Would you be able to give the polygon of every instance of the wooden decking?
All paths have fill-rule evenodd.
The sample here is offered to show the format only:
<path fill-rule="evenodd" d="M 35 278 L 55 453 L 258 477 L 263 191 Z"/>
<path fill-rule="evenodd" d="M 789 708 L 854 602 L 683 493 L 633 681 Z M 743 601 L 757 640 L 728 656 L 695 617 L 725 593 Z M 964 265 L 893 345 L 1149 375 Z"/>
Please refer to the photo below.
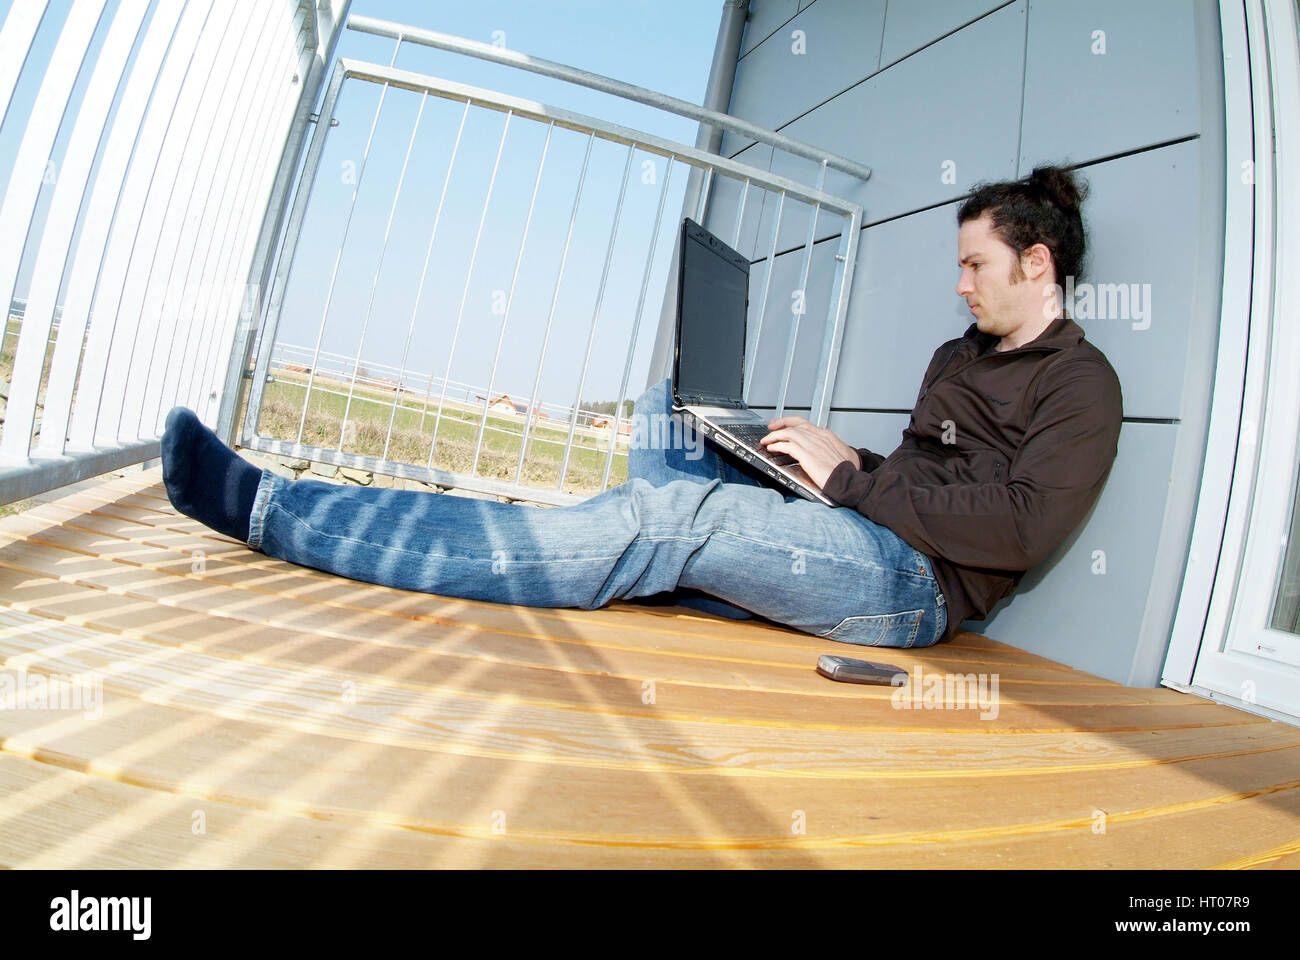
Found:
<path fill-rule="evenodd" d="M 1166 689 L 1129 689 L 971 633 L 926 651 L 865 651 L 910 673 L 997 675 L 997 714 L 982 717 L 977 703 L 899 709 L 892 688 L 833 684 L 813 672 L 818 653 L 855 650 L 767 625 L 728 621 L 682 608 L 619 604 L 597 611 L 545 610 L 462 601 L 362 584 L 265 557 L 174 512 L 157 468 L 103 481 L 0 522 L 0 676 L 102 681 L 99 710 L 0 708 L 0 867 L 397 867 L 458 866 L 917 867 L 1295 867 L 1300 865 L 1300 729 Z"/>

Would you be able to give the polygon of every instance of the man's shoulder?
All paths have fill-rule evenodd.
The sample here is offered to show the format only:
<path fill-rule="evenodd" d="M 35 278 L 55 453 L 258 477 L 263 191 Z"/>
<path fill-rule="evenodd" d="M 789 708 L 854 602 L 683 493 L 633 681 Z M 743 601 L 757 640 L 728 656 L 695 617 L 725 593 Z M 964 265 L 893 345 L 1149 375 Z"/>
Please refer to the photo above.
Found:
<path fill-rule="evenodd" d="M 1037 378 L 1037 393 L 1041 397 L 1045 390 L 1060 388 L 1084 389 L 1102 403 L 1108 401 L 1118 414 L 1122 415 L 1123 396 L 1121 382 L 1116 371 L 1104 352 L 1084 337 L 1077 343 L 1055 352 L 1044 362 L 1041 376 Z"/>

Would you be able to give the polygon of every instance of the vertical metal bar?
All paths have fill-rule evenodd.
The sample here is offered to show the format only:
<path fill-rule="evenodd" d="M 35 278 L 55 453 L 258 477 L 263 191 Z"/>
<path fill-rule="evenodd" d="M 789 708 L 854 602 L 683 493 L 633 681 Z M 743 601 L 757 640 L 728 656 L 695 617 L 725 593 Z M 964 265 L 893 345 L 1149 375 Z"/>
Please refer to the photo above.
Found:
<path fill-rule="evenodd" d="M 445 201 L 467 118 L 471 107 L 471 100 L 466 100 L 458 130 L 449 159 L 432 227 L 406 337 L 401 366 L 398 378 L 399 388 L 404 379 L 406 364 L 416 319 L 421 303 L 428 269 Z M 387 460 L 388 453 L 395 420 L 396 404 L 391 415 L 384 448 L 381 459 Z M 426 410 L 432 387 L 432 378 L 430 377 L 425 399 Z M 422 412 L 420 430 L 424 429 L 424 413 Z"/>
<path fill-rule="evenodd" d="M 776 414 L 778 418 L 784 414 L 801 316 L 806 311 L 807 291 L 817 221 L 820 208 L 820 200 L 813 205 L 810 215 L 808 233 L 805 244 L 806 253 L 802 270 L 800 284 L 797 289 L 800 299 L 800 304 L 806 309 L 796 312 L 792 310 L 792 319 L 787 346 Z M 821 189 L 825 177 L 826 165 L 824 160 L 819 171 L 818 189 Z"/>
<path fill-rule="evenodd" d="M 307 383 L 296 443 L 301 444 L 312 386 L 318 366 L 322 339 L 334 291 L 343 250 L 347 240 L 369 153 L 389 84 L 386 80 L 383 85 L 359 167 L 355 184 L 332 272 Z M 402 41 L 399 37 L 393 53 L 392 61 L 394 63 Z M 274 345 L 273 341 L 266 344 L 267 355 Z M 327 125 L 328 121 L 322 117 L 322 123 Z"/>
<path fill-rule="evenodd" d="M 198 81 L 188 82 L 192 66 L 203 62 L 199 55 L 214 5 L 189 3 L 185 9 L 155 87 L 113 217 L 109 238 L 96 278 L 83 363 L 76 390 L 77 403 L 71 421 L 71 442 L 80 447 L 94 449 L 96 424 L 110 361 L 127 275 L 133 264 L 135 247 L 147 207 L 163 165 L 164 152 L 173 136 L 173 124 L 187 128 L 189 105 Z"/>
<path fill-rule="evenodd" d="M 48 381 L 38 454 L 42 456 L 63 456 L 84 338 L 90 317 L 90 306 L 100 274 L 110 230 L 124 193 L 129 163 L 137 142 L 145 138 L 144 117 L 161 77 L 162 67 L 175 38 L 179 35 L 178 26 L 185 0 L 159 0 L 129 75 L 99 167 L 70 266 L 63 314 Z"/>
<path fill-rule="evenodd" d="M 279 255 L 268 301 L 266 316 L 256 348 L 256 362 L 241 434 L 247 439 L 255 436 L 270 363 L 274 348 L 285 290 L 295 259 L 299 235 L 329 129 L 330 120 L 345 78 L 343 63 L 336 63 L 296 188 L 292 207 L 284 233 L 283 248 Z"/>
<path fill-rule="evenodd" d="M 597 298 L 571 417 L 568 436 L 564 450 L 557 489 L 562 490 L 572 449 L 577 419 L 580 412 L 581 396 L 585 384 L 611 262 L 614 250 L 635 149 L 635 144 L 629 144 L 623 179 L 618 199 L 606 255 L 599 284 Z"/>
<path fill-rule="evenodd" d="M 12 95 L 47 7 L 49 0 L 28 0 L 12 4 L 0 30 L 0 126 L 5 119 Z"/>
<path fill-rule="evenodd" d="M 59 36 L 36 97 L 32 112 L 19 145 L 0 210 L 0 298 L 7 320 L 10 304 L 14 296 L 27 235 L 61 121 L 80 69 L 104 8 L 104 0 L 75 0 Z M 15 369 L 15 377 L 26 372 Z"/>
<path fill-rule="evenodd" d="M 777 213 L 773 223 L 767 260 L 767 269 L 764 281 L 754 336 L 747 344 L 747 354 L 744 375 L 744 397 L 748 402 L 754 369 L 756 362 L 758 346 L 764 320 L 772 278 L 776 265 L 775 256 L 786 193 L 781 189 Z"/>
<path fill-rule="evenodd" d="M 524 433 L 521 442 L 514 482 L 519 484 L 532 421 L 532 412 L 540 387 L 540 382 L 559 294 L 563 278 L 584 182 L 595 137 L 595 131 L 591 131 L 573 202 L 567 233 L 544 334 L 533 386 L 529 399 L 529 410 L 525 417 Z"/>
<path fill-rule="evenodd" d="M 740 239 L 742 222 L 750 184 L 750 180 L 747 176 L 744 181 L 744 184 L 738 207 L 736 222 L 734 230 L 732 247 L 738 250 Z"/>
<path fill-rule="evenodd" d="M 546 137 L 540 158 L 524 227 L 517 255 L 490 375 L 483 407 L 470 474 L 475 476 L 480 457 L 488 416 L 489 405 L 495 386 L 495 380 L 523 255 L 534 212 L 536 199 L 544 170 L 544 166 L 554 126 L 554 121 L 548 125 Z M 529 405 L 530 411 L 533 405 L 530 397 Z"/>
<path fill-rule="evenodd" d="M 703 225 L 708 202 L 711 190 L 714 173 L 714 168 L 709 165 L 706 169 L 704 182 L 700 194 L 695 219 L 696 222 Z"/>
<path fill-rule="evenodd" d="M 213 229 L 209 214 L 219 176 L 225 166 L 222 197 L 232 169 L 224 162 L 237 141 L 230 131 L 237 124 L 247 130 L 246 116 L 237 116 L 237 108 L 254 77 L 252 64 L 263 43 L 274 38 L 264 21 L 260 30 L 251 18 L 244 35 L 229 61 L 202 145 L 193 164 L 193 178 L 183 185 L 184 207 L 174 228 L 175 241 L 169 241 L 168 227 L 164 227 L 163 240 L 155 252 L 145 286 L 146 291 L 160 265 L 158 252 L 163 251 L 166 274 L 161 283 L 162 295 L 152 334 L 144 339 L 148 346 L 147 367 L 136 375 L 127 374 L 126 394 L 119 408 L 115 435 L 122 436 L 122 417 L 132 404 L 136 411 L 135 438 L 144 433 L 142 421 L 150 387 L 157 384 L 160 398 L 174 369 L 179 376 L 185 374 L 190 334 L 196 322 L 192 314 L 188 323 L 182 321 L 200 240 L 209 239 L 203 261 L 205 267 Z M 179 356 L 174 353 L 177 330 L 183 325 L 186 330 L 185 346 Z M 176 190 L 182 175 L 178 175 L 168 202 L 169 220 L 176 214 Z M 188 249 L 188 260 L 180 282 L 176 284 L 178 262 Z M 167 308 L 172 290 L 178 288 L 180 301 L 173 309 Z M 203 197 L 196 218 L 189 214 L 201 192 Z M 158 347 L 165 338 L 167 351 L 159 354 Z M 136 368 L 133 348 L 129 370 Z M 267 21 L 275 8 L 266 7 Z M 219 150 L 214 148 L 214 142 L 224 144 Z M 238 76 L 238 83 L 228 82 Z"/>
<path fill-rule="evenodd" d="M 326 70 L 332 48 L 342 29 L 336 24 L 326 23 L 326 37 L 320 37 L 317 20 L 324 15 L 314 7 L 306 7 L 306 36 L 300 35 L 297 69 L 301 82 L 290 116 L 284 142 L 281 146 L 268 201 L 261 213 L 250 273 L 244 278 L 246 285 L 236 329 L 235 342 L 228 358 L 215 432 L 228 445 L 235 446 L 243 442 L 242 422 L 237 422 L 240 404 L 245 396 L 245 380 L 250 360 L 255 360 L 255 344 L 263 332 L 264 309 L 278 259 L 284 244 L 292 241 L 282 237 L 282 225 L 290 212 L 296 173 L 302 159 L 316 99 L 326 81 Z M 318 47 L 318 36 L 324 43 L 325 49 Z M 253 386 L 249 376 L 248 390 Z"/>
<path fill-rule="evenodd" d="M 451 343 L 448 351 L 446 368 L 443 379 L 443 385 L 430 444 L 429 465 L 432 465 L 436 447 L 436 443 L 442 412 L 446 397 L 447 384 L 463 318 L 464 309 L 472 279 L 475 264 L 485 222 L 497 175 L 502 154 L 513 113 L 512 109 L 507 111 L 506 117 L 489 181 L 466 276 Z"/>
<path fill-rule="evenodd" d="M 389 214 L 379 255 L 372 280 L 368 303 L 362 324 L 356 356 L 353 361 L 353 375 L 351 380 L 342 423 L 338 449 L 342 450 L 351 404 L 354 394 L 358 371 L 369 321 L 372 316 L 375 296 L 391 234 L 391 229 L 399 203 L 411 153 L 418 134 L 425 106 L 428 100 L 428 92 L 421 93 L 420 104 L 407 147 Z"/>
<path fill-rule="evenodd" d="M 57 292 L 70 255 L 74 229 L 93 160 L 103 133 L 110 104 L 123 76 L 130 51 L 139 32 L 147 6 L 147 0 L 124 0 L 107 34 L 78 112 L 42 232 L 22 323 L 22 332 L 13 361 L 13 378 L 7 403 L 6 422 L 14 426 L 0 434 L 0 455 L 26 459 L 30 451 L 30 427 L 34 422 L 40 382 L 56 309 Z M 61 321 L 58 334 L 61 338 L 66 331 Z"/>
<path fill-rule="evenodd" d="M 147 328 L 145 343 L 157 340 L 165 306 L 166 284 L 158 295 L 154 276 L 161 250 L 173 261 L 184 216 L 178 220 L 179 197 L 184 195 L 186 212 L 195 192 L 203 154 L 195 148 L 201 140 L 205 148 L 214 128 L 215 115 L 225 84 L 231 45 L 238 47 L 238 32 L 231 28 L 241 17 L 228 16 L 216 43 L 201 44 L 197 83 L 192 86 L 186 81 L 195 100 L 186 103 L 184 136 L 168 137 L 160 163 L 163 179 L 151 189 L 138 236 L 132 241 L 132 262 L 123 279 L 123 293 L 114 318 L 115 336 L 110 346 L 106 380 L 94 418 L 93 435 L 110 446 L 121 442 L 121 417 L 128 395 L 137 392 L 142 375 L 133 371 L 142 328 Z"/>
<path fill-rule="evenodd" d="M 195 398 L 195 404 L 219 400 L 212 381 L 224 374 L 236 351 L 244 363 L 238 330 L 240 322 L 255 308 L 248 301 L 257 299 L 247 281 L 252 265 L 249 260 L 259 239 L 254 223 L 264 219 L 277 169 L 277 145 L 282 151 L 299 93 L 287 82 L 277 102 L 272 95 L 266 98 L 270 104 L 270 117 L 258 125 L 264 131 L 260 143 L 254 149 L 261 157 L 251 175 L 238 181 L 249 185 L 239 200 L 239 210 L 231 224 L 238 224 L 223 241 L 223 258 L 216 275 L 226 280 L 214 282 L 213 291 L 218 294 L 216 307 L 210 302 L 204 306 L 204 314 L 227 318 L 219 329 L 215 322 L 209 325 L 212 331 L 200 348 L 199 356 L 205 357 L 205 366 Z M 287 76 L 295 67 L 294 46 L 289 46 L 283 71 Z M 221 397 L 216 415 L 219 422 L 225 398 Z M 161 425 L 162 403 L 154 418 Z M 201 418 L 206 422 L 212 411 L 205 411 Z M 215 345 L 210 342 L 219 330 L 220 335 Z"/>
<path fill-rule="evenodd" d="M 857 211 L 847 217 L 842 232 L 831 289 L 837 294 L 829 310 L 834 313 L 829 319 L 829 326 L 823 338 L 822 352 L 819 360 L 817 384 L 809 419 L 820 426 L 825 426 L 833 393 L 842 337 L 845 327 L 860 228 Z"/>
<path fill-rule="evenodd" d="M 105 376 L 90 432 L 97 442 L 113 446 L 119 443 L 120 416 L 127 392 L 136 389 L 131 372 L 142 326 L 150 325 L 149 341 L 161 316 L 161 299 L 154 292 L 154 273 L 160 249 L 174 254 L 178 225 L 177 195 L 192 196 L 191 185 L 197 171 L 196 145 L 210 128 L 215 94 L 218 98 L 224 79 L 221 75 L 229 44 L 239 35 L 232 27 L 237 18 L 227 16 L 223 24 L 201 40 L 183 86 L 172 123 L 179 115 L 180 123 L 166 135 L 135 236 L 131 240 L 130 262 L 122 273 L 121 290 L 113 316 L 114 334 L 109 346 Z"/>
<path fill-rule="evenodd" d="M 265 179 L 266 145 L 281 129 L 267 114 L 274 116 L 290 94 L 287 82 L 284 91 L 277 93 L 275 79 L 284 80 L 293 63 L 293 47 L 283 48 L 278 63 L 268 51 L 262 76 L 247 94 L 248 109 L 239 111 L 253 118 L 245 127 L 243 139 L 235 151 L 240 158 L 238 170 L 224 181 L 220 201 L 214 213 L 215 224 L 203 233 L 211 237 L 200 268 L 197 288 L 181 354 L 180 374 L 169 392 L 164 378 L 150 422 L 160 431 L 163 410 L 179 404 L 195 410 L 206 423 L 210 418 L 208 387 L 213 365 L 210 353 L 213 341 L 223 342 L 227 320 L 224 309 L 233 298 L 228 285 L 236 280 L 227 270 L 235 249 L 242 249 L 246 226 L 245 210 Z M 251 102 L 260 95 L 260 103 L 254 114 Z M 282 17 L 278 32 L 291 25 Z M 278 31 L 267 31 L 273 45 Z M 198 342 L 191 346 L 195 330 L 199 335 Z M 200 308 L 199 295 L 204 298 Z"/>
<path fill-rule="evenodd" d="M 616 404 L 613 429 L 602 475 L 601 490 L 607 489 L 615 449 L 621 424 L 623 404 L 627 395 L 627 389 L 640 326 L 643 316 L 650 275 L 658 242 L 666 199 L 668 195 L 675 155 L 669 157 L 667 171 L 660 197 L 640 289 L 633 327 L 630 335 L 619 392 Z"/>
<path fill-rule="evenodd" d="M 820 204 L 816 203 L 811 210 L 807 239 L 805 245 L 806 252 L 801 273 L 800 285 L 795 291 L 799 297 L 800 306 L 805 310 L 793 311 L 788 337 L 776 412 L 776 418 L 784 416 L 785 408 L 801 316 L 806 309 L 807 285 L 810 269 L 816 220 Z"/>

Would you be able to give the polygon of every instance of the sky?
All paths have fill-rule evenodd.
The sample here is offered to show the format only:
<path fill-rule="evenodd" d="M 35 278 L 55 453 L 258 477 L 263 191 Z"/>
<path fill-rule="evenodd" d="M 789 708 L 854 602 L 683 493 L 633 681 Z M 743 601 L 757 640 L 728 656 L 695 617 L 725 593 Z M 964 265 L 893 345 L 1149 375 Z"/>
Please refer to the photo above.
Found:
<path fill-rule="evenodd" d="M 520 396 L 531 393 L 546 338 L 539 402 L 572 405 L 584 356 L 592 355 L 582 400 L 608 400 L 618 397 L 667 168 L 666 160 L 635 151 L 616 233 L 612 230 L 629 148 L 595 140 L 557 293 L 556 282 L 587 142 L 586 135 L 556 128 L 551 134 L 526 244 L 519 250 L 548 129 L 543 123 L 511 117 L 486 213 L 484 204 L 506 121 L 505 112 L 471 108 L 449 180 L 446 173 L 465 104 L 354 79 L 345 83 L 315 176 L 277 334 L 277 342 L 359 358 L 375 372 L 395 376 L 400 365 Z M 702 103 L 723 6 L 722 0 L 663 0 L 653 5 L 620 0 L 353 0 L 351 14 L 390 20 L 491 43 Z M 693 146 L 698 124 L 688 119 L 528 72 L 407 43 L 397 53 L 397 67 L 560 107 Z M 644 386 L 686 180 L 686 167 L 676 164 L 669 185 L 626 394 L 634 398 Z M 7 179 L 41 71 L 73 0 L 52 0 L 0 134 L 0 178 Z M 393 62 L 395 41 L 344 30 L 336 55 L 386 66 Z M 43 188 L 15 293 L 24 297 L 35 254 L 35 236 L 53 190 Z M 54 147 L 55 158 L 64 149 L 72 120 L 70 113 Z M 93 63 L 83 68 L 73 99 L 81 97 Z M 96 51 L 112 18 L 104 16 L 92 47 Z M 598 304 L 611 234 L 614 253 Z M 0 0 L 0 19 L 7 15 L 12 0 Z"/>
<path fill-rule="evenodd" d="M 404 91 L 355 79 L 345 84 L 313 190 L 278 336 L 280 342 L 310 345 L 355 357 L 420 370 L 519 396 L 531 394 L 544 348 L 539 402 L 571 405 L 587 350 L 592 353 L 581 399 L 606 400 L 618 397 L 668 162 L 635 151 L 602 298 L 601 280 L 629 152 L 626 146 L 595 140 L 558 291 L 556 286 L 588 137 L 556 128 L 547 144 L 546 125 L 512 116 L 502 149 L 505 114 L 433 97 Z M 492 43 L 700 103 L 704 95 L 723 3 L 712 0 L 677 0 L 652 6 L 620 0 L 448 3 L 405 0 L 355 0 L 351 12 Z M 698 125 L 693 121 L 571 84 L 457 54 L 403 43 L 395 66 L 560 107 L 693 145 Z M 644 385 L 686 179 L 686 167 L 674 166 L 626 392 L 634 398 Z M 340 40 L 338 55 L 385 65 L 393 60 L 395 41 L 349 31 Z M 440 218 L 436 215 L 461 117 L 466 121 Z M 544 145 L 546 157 L 522 257 L 520 246 Z M 490 180 L 493 194 L 483 218 Z"/>

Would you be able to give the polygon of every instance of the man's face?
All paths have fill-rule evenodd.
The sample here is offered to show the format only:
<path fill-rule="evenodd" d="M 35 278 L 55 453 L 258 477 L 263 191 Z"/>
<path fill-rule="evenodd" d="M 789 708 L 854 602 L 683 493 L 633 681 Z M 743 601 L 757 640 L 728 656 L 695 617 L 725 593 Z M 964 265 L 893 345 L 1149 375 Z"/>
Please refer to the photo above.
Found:
<path fill-rule="evenodd" d="M 966 300 L 981 332 L 1000 337 L 1014 333 L 1025 322 L 1027 304 L 1031 311 L 1041 305 L 1041 295 L 1036 299 L 1027 295 L 1029 287 L 1016 252 L 993 231 L 991 214 L 986 213 L 961 225 L 958 238 L 958 255 L 961 274 L 955 291 Z"/>

